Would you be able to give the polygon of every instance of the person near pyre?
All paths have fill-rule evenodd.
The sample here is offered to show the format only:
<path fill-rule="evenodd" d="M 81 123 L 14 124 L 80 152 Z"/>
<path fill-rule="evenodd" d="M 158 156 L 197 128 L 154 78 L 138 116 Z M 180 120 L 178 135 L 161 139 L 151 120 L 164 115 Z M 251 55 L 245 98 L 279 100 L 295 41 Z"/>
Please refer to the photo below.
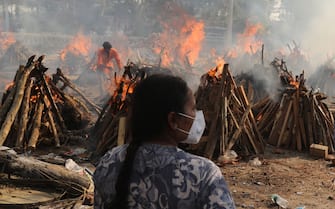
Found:
<path fill-rule="evenodd" d="M 120 55 L 116 49 L 112 47 L 111 43 L 107 41 L 105 41 L 102 45 L 102 46 L 96 53 L 95 60 L 95 64 L 93 68 L 93 70 L 97 72 L 98 79 L 100 83 L 99 86 L 99 90 L 100 96 L 103 96 L 109 88 L 112 83 L 113 78 L 113 74 L 120 73 L 121 73 L 122 67 Z"/>

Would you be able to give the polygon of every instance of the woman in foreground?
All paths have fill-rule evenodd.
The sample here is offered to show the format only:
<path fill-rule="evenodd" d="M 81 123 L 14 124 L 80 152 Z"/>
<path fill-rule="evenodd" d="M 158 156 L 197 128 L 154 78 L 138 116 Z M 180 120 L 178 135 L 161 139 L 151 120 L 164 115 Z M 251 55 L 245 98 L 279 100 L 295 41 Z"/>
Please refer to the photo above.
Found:
<path fill-rule="evenodd" d="M 143 80 L 136 87 L 132 98 L 133 102 L 129 112 L 130 116 L 129 124 L 131 141 L 127 144 L 113 148 L 102 158 L 94 174 L 95 193 L 94 198 L 94 209 L 105 209 L 109 208 L 120 209 L 216 209 L 234 209 L 235 205 L 220 169 L 211 161 L 205 158 L 190 154 L 178 148 L 178 143 L 198 143 L 205 128 L 205 121 L 202 111 L 197 111 L 193 94 L 185 81 L 178 77 L 167 75 L 153 75 Z"/>

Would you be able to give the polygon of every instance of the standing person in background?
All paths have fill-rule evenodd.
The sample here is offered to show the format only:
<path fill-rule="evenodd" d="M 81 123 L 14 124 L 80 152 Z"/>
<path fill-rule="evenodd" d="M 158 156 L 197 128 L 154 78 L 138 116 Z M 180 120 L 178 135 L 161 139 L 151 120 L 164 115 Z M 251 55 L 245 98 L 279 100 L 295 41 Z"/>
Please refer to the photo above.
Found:
<path fill-rule="evenodd" d="M 235 209 L 235 205 L 220 168 L 208 159 L 188 153 L 178 148 L 178 143 L 186 143 L 195 144 L 199 142 L 205 128 L 205 121 L 202 111 L 197 111 L 194 97 L 191 90 L 181 78 L 169 75 L 161 75 L 157 74 L 148 77 L 139 83 L 135 88 L 129 113 L 130 143 L 113 148 L 103 156 L 94 173 L 94 183 L 95 187 L 94 198 L 94 209 L 105 209 L 109 208 L 122 209 Z"/>
<path fill-rule="evenodd" d="M 98 50 L 96 54 L 96 68 L 95 70 L 97 71 L 100 83 L 100 96 L 104 95 L 106 91 L 106 86 L 110 86 L 111 82 L 113 79 L 113 73 L 116 73 L 115 67 L 113 61 L 115 61 L 117 65 L 118 71 L 120 73 L 121 73 L 122 67 L 121 60 L 119 54 L 116 49 L 112 48 L 112 46 L 109 42 L 105 41 L 102 46 L 104 46 Z"/>

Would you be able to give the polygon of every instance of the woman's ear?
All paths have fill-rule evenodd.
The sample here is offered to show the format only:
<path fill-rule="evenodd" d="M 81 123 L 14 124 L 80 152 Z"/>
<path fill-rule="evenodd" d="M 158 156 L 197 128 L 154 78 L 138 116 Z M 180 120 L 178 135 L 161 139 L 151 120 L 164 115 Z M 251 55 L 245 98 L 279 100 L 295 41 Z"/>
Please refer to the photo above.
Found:
<path fill-rule="evenodd" d="M 167 120 L 168 118 L 168 125 L 170 129 L 175 130 L 176 130 L 178 126 L 176 118 L 177 116 L 178 115 L 174 112 L 169 112 L 168 115 Z"/>

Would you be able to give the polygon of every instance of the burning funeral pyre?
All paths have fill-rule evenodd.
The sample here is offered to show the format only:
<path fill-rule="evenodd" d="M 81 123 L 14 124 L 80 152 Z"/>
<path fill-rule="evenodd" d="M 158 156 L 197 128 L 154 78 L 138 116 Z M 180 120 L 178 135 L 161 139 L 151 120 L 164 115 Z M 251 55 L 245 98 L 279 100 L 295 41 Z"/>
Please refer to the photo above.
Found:
<path fill-rule="evenodd" d="M 260 154 L 264 152 L 264 147 L 265 143 L 258 129 L 255 118 L 251 109 L 252 105 L 249 101 L 243 87 L 237 85 L 228 68 L 228 64 L 224 64 L 224 66 L 220 65 L 212 69 L 201 77 L 201 83 L 196 93 L 196 100 L 197 108 L 203 110 L 205 115 L 207 130 L 204 135 L 205 135 L 199 145 L 194 148 L 196 153 L 203 155 L 209 158 L 216 158 L 223 155 L 232 149 L 237 150 L 246 155 L 255 154 Z"/>
<path fill-rule="evenodd" d="M 108 100 L 105 104 L 91 132 L 90 140 L 92 141 L 94 149 L 92 159 L 97 160 L 110 149 L 118 145 L 125 143 L 127 138 L 126 133 L 126 117 L 128 112 L 128 108 L 131 103 L 131 97 L 134 88 L 138 82 L 150 75 L 157 73 L 166 73 L 170 74 L 171 72 L 167 69 L 162 68 L 154 66 L 144 65 L 139 65 L 129 61 L 124 68 L 125 70 L 121 78 L 115 78 L 116 88 L 112 96 Z"/>
<path fill-rule="evenodd" d="M 237 151 L 240 156 L 247 156 L 263 153 L 267 143 L 277 147 L 295 149 L 300 151 L 309 150 L 310 144 L 322 144 L 328 146 L 331 153 L 334 149 L 333 134 L 334 123 L 332 115 L 323 101 L 326 97 L 321 93 L 306 89 L 304 74 L 295 77 L 288 71 L 284 62 L 277 60 L 271 64 L 279 75 L 282 88 L 279 94 L 280 102 L 271 98 L 262 91 L 263 98 L 257 98 L 257 103 L 253 103 L 249 99 L 252 90 L 245 92 L 244 87 L 245 83 L 237 83 L 231 73 L 227 64 L 217 66 L 201 77 L 201 82 L 196 94 L 196 100 L 197 108 L 204 111 L 207 126 L 203 137 L 198 145 L 181 145 L 182 148 L 203 156 L 213 159 L 223 156 L 231 150 Z M 129 63 L 123 77 L 118 82 L 118 86 L 113 95 L 103 109 L 95 125 L 92 137 L 96 141 L 95 158 L 99 158 L 108 150 L 117 145 L 124 143 L 126 132 L 126 122 L 127 108 L 130 102 L 132 90 L 136 83 L 148 75 L 148 72 Z M 249 83 L 250 90 L 253 84 Z M 132 72 L 128 69 L 136 70 Z"/>
<path fill-rule="evenodd" d="M 70 139 L 74 134 L 74 130 L 80 130 L 86 126 L 90 120 L 90 113 L 84 103 L 74 97 L 69 95 L 57 86 L 50 77 L 45 74 L 48 69 L 42 63 L 44 56 L 41 56 L 35 61 L 35 55 L 29 58 L 25 66 L 21 65 L 17 71 L 11 86 L 7 89 L 2 98 L 0 109 L 0 145 L 15 147 L 26 149 L 35 149 L 38 143 L 44 140 L 53 139 L 56 146 L 60 146 L 60 144 Z"/>
<path fill-rule="evenodd" d="M 280 79 L 283 87 L 280 93 L 280 102 L 277 102 L 267 97 L 255 104 L 253 108 L 259 129 L 268 143 L 277 147 L 293 149 L 300 151 L 309 150 L 311 144 L 320 144 L 328 146 L 330 153 L 334 152 L 334 121 L 332 113 L 330 112 L 326 103 L 325 104 L 326 95 L 317 91 L 307 89 L 305 85 L 304 71 L 300 75 L 294 76 L 287 69 L 285 62 L 281 60 L 274 60 L 273 65 L 277 70 L 280 75 Z"/>

